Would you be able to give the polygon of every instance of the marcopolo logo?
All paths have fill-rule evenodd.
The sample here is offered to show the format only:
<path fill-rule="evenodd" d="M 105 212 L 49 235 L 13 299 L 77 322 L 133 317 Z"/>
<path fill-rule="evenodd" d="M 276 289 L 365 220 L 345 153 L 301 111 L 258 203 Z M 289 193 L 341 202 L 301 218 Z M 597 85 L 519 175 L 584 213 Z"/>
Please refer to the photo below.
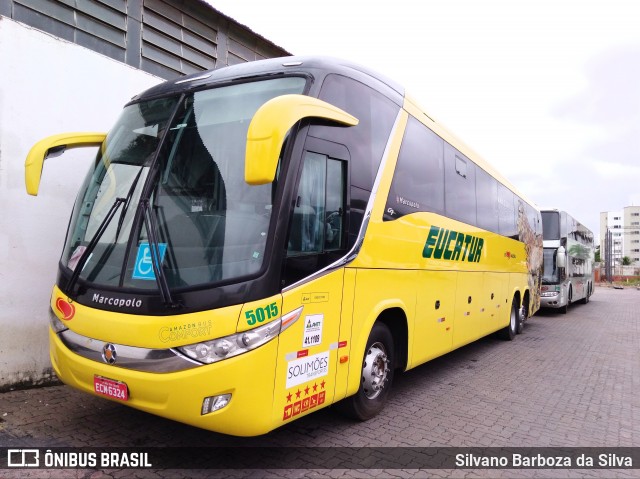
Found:
<path fill-rule="evenodd" d="M 427 258 L 441 259 L 453 261 L 479 262 L 484 244 L 484 239 L 471 235 L 458 232 L 435 226 L 431 226 L 423 251 L 422 257 Z"/>
<path fill-rule="evenodd" d="M 112 343 L 108 343 L 103 346 L 102 351 L 102 357 L 104 361 L 108 364 L 114 364 L 117 360 L 117 353 L 116 348 Z"/>
<path fill-rule="evenodd" d="M 92 300 L 94 303 L 103 304 L 116 307 L 142 308 L 143 303 L 142 299 L 136 298 L 123 298 L 107 296 L 102 295 L 98 293 L 94 293 L 92 296 Z"/>

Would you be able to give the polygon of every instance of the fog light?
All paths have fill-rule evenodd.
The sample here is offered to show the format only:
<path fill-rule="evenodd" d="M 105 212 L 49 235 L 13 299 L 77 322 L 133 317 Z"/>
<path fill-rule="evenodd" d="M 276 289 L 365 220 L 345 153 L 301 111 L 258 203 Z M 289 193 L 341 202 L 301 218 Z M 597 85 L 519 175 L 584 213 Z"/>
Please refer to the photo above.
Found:
<path fill-rule="evenodd" d="M 202 405 L 201 414 L 204 415 L 221 409 L 228 405 L 231 399 L 232 394 L 223 394 L 223 395 L 207 397 L 204 400 Z"/>

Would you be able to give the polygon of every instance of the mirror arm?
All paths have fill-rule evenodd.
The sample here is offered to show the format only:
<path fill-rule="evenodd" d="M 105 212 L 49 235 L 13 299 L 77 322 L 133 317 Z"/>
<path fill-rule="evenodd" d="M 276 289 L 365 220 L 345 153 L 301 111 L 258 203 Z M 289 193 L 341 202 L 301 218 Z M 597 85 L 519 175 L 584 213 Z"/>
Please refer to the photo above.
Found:
<path fill-rule="evenodd" d="M 327 102 L 304 95 L 290 94 L 276 97 L 263 104 L 257 111 L 251 121 L 247 134 L 245 161 L 245 180 L 248 184 L 255 185 L 267 184 L 273 182 L 282 146 L 287 133 L 295 123 L 304 118 L 312 117 L 332 121 L 345 126 L 354 126 L 358 124 L 359 120 L 346 112 Z"/>
<path fill-rule="evenodd" d="M 100 146 L 106 137 L 106 133 L 98 132 L 91 132 L 87 133 L 67 133 L 50 136 L 39 141 L 32 147 L 27 156 L 25 163 L 25 184 L 28 195 L 37 196 L 42 173 L 43 165 L 45 159 L 55 157 L 72 148 Z"/>

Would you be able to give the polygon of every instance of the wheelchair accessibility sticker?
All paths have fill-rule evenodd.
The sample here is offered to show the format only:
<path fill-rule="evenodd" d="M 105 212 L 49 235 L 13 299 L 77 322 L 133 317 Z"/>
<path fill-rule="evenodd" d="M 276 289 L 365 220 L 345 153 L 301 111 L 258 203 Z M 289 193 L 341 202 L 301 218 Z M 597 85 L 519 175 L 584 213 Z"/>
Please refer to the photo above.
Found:
<path fill-rule="evenodd" d="M 138 250 L 132 277 L 133 279 L 152 280 L 156 279 L 152 263 L 151 249 L 148 243 L 140 243 Z M 158 243 L 159 263 L 162 264 L 167 248 L 167 243 Z M 159 267 L 161 265 L 158 264 L 155 266 Z"/>

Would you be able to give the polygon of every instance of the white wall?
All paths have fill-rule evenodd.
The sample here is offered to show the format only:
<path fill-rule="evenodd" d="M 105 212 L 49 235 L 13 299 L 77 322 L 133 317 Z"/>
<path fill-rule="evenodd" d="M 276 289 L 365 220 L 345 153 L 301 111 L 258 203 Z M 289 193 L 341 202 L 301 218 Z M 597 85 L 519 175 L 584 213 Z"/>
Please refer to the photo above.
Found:
<path fill-rule="evenodd" d="M 0 390 L 19 385 L 38 384 L 52 379 L 48 351 L 49 300 L 74 199 L 94 152 L 87 149 L 73 150 L 60 157 L 45 161 L 39 195 L 34 198 L 26 194 L 24 184 L 24 163 L 27 152 L 36 141 L 46 136 L 67 131 L 107 131 L 114 122 L 124 104 L 134 95 L 163 80 L 115 61 L 84 48 L 61 40 L 4 17 L 0 16 Z"/>

